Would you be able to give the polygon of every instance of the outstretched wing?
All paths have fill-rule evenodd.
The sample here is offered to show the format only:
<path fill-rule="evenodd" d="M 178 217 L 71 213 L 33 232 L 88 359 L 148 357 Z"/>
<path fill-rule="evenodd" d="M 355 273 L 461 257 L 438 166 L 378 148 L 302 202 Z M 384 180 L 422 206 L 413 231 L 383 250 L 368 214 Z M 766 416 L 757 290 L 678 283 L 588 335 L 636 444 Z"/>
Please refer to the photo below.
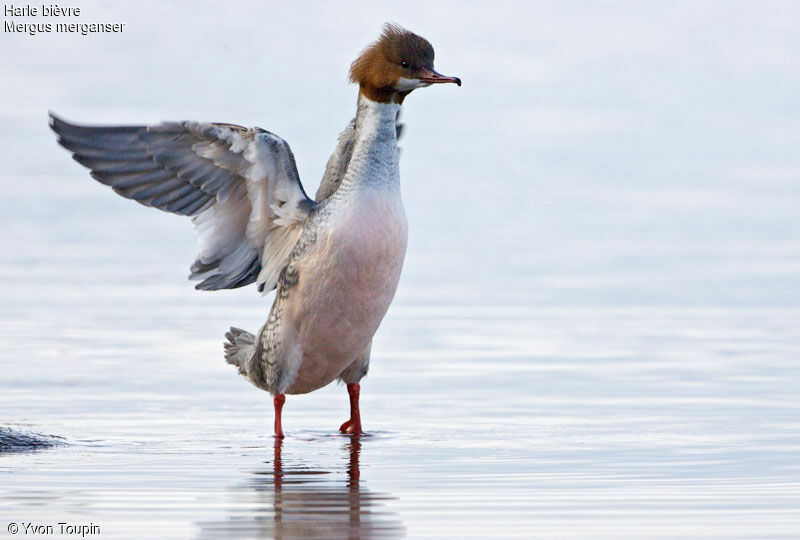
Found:
<path fill-rule="evenodd" d="M 58 142 L 73 154 L 74 159 L 91 170 L 91 176 L 123 196 L 145 205 L 176 214 L 191 216 L 199 237 L 200 253 L 191 268 L 190 279 L 199 280 L 196 289 L 211 290 L 241 287 L 257 281 L 264 292 L 271 291 L 315 203 L 304 193 L 289 145 L 280 137 L 259 128 L 250 129 L 235 125 L 195 122 L 164 123 L 156 126 L 96 127 L 71 125 L 51 113 L 50 126 L 58 135 Z"/>

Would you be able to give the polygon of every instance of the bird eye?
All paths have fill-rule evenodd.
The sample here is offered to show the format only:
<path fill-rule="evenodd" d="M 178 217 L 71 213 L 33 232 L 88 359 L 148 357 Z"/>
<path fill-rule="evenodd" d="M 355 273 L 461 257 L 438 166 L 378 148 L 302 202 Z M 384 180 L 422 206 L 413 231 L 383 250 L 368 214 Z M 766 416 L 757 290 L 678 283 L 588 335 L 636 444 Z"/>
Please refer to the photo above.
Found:
<path fill-rule="evenodd" d="M 401 61 L 401 66 L 404 68 L 409 68 L 409 63 L 407 61 L 403 61 L 402 63 Z"/>

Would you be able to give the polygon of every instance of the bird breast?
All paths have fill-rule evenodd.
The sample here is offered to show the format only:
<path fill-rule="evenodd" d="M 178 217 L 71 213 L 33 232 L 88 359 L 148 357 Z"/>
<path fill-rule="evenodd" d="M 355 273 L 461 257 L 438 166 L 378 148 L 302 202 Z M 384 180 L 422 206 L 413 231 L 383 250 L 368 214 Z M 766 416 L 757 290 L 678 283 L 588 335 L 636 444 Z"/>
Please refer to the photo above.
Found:
<path fill-rule="evenodd" d="M 294 336 L 294 350 L 298 356 L 297 375 L 286 393 L 304 393 L 320 388 L 333 380 L 353 361 L 363 353 L 387 311 L 397 287 L 405 255 L 407 239 L 407 222 L 398 189 L 365 187 L 352 195 L 327 221 L 317 234 L 317 240 L 298 265 L 298 282 L 291 292 L 286 310 L 290 331 Z"/>

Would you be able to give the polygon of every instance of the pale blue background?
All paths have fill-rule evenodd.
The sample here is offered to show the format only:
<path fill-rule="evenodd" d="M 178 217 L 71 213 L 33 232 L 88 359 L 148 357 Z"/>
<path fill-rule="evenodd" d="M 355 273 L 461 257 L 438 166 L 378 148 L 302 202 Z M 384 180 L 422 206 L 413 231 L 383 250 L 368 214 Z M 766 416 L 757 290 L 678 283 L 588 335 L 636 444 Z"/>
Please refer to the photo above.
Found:
<path fill-rule="evenodd" d="M 270 305 L 252 290 L 199 294 L 184 280 L 196 249 L 188 220 L 144 209 L 96 183 L 56 145 L 45 123 L 48 108 L 75 122 L 144 123 L 181 119 L 224 121 L 269 128 L 291 143 L 306 190 L 313 193 L 337 134 L 354 113 L 355 89 L 346 82 L 347 66 L 387 20 L 398 22 L 432 40 L 439 72 L 460 76 L 465 84 L 417 91 L 406 100 L 401 175 L 412 237 L 399 294 L 376 340 L 372 371 L 362 388 L 365 427 L 375 435 L 360 442 L 360 482 L 352 483 L 350 440 L 330 435 L 347 414 L 344 390 L 335 386 L 287 401 L 283 468 L 299 476 L 281 494 L 299 501 L 328 500 L 324 525 L 347 530 L 356 503 L 361 537 L 408 534 L 409 538 L 576 537 L 792 538 L 800 528 L 800 214 L 800 5 L 794 2 L 368 2 L 336 3 L 81 2 L 81 22 L 125 22 L 123 35 L 0 35 L 0 160 L 2 255 L 0 262 L 0 425 L 63 436 L 70 445 L 38 453 L 0 456 L 0 521 L 94 521 L 107 536 L 194 537 L 244 527 L 244 535 L 330 536 L 306 507 L 292 528 L 279 523 L 268 397 L 242 381 L 221 359 L 221 335 L 230 324 L 256 330 Z"/>

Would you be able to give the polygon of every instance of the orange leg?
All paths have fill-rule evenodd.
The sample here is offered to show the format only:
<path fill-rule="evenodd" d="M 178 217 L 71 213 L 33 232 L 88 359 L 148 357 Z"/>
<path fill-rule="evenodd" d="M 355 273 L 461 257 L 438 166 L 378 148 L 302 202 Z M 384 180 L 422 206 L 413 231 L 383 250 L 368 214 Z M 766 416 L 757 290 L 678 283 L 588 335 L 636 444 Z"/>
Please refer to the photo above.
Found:
<path fill-rule="evenodd" d="M 357 435 L 363 434 L 360 416 L 359 403 L 360 385 L 357 383 L 349 383 L 347 386 L 350 402 L 350 419 L 342 424 L 339 429 L 341 433 L 347 433 Z"/>
<path fill-rule="evenodd" d="M 285 394 L 276 394 L 274 397 L 274 408 L 275 412 L 274 417 L 274 432 L 276 438 L 284 438 L 281 422 L 281 416 L 282 408 L 285 402 Z"/>

